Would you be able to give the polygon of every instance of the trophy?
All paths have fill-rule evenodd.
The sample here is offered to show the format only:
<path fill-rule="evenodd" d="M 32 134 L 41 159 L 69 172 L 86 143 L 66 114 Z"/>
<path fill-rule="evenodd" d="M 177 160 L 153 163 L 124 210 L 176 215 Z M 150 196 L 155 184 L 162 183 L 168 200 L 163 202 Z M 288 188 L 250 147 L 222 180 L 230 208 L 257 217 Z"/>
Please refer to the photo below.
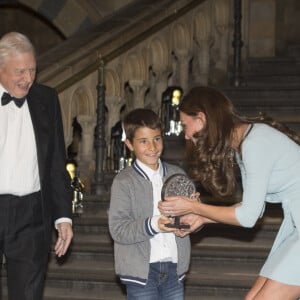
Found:
<path fill-rule="evenodd" d="M 166 196 L 183 196 L 187 197 L 192 198 L 193 196 L 196 192 L 196 188 L 192 180 L 184 174 L 176 173 L 168 178 L 164 183 L 162 188 L 161 197 L 163 201 Z M 180 223 L 180 216 L 174 216 L 174 225 L 173 223 L 167 224 L 164 226 L 171 228 L 186 229 L 190 228 L 190 225 Z"/>
<path fill-rule="evenodd" d="M 79 175 L 77 169 L 75 170 L 75 174 L 71 182 L 71 186 L 73 191 L 72 210 L 74 216 L 81 216 L 83 212 L 83 200 L 84 186 L 79 177 Z"/>
<path fill-rule="evenodd" d="M 73 216 L 80 216 L 83 212 L 83 196 L 85 189 L 84 185 L 81 181 L 79 177 L 79 173 L 78 169 L 77 164 L 74 160 L 69 160 L 66 166 L 67 171 L 68 171 L 71 178 L 71 187 L 73 192 L 72 207 L 72 212 Z"/>

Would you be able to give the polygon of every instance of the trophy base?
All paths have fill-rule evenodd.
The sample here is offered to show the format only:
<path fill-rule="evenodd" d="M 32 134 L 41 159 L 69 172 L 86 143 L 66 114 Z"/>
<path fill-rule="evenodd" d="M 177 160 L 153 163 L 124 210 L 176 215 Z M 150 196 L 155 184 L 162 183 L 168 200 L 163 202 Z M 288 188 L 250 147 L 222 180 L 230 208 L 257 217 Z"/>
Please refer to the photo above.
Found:
<path fill-rule="evenodd" d="M 190 225 L 188 224 L 184 224 L 180 223 L 180 217 L 178 216 L 174 216 L 176 217 L 172 217 L 170 218 L 174 218 L 174 223 L 165 224 L 166 227 L 170 228 L 185 229 L 189 229 L 190 227 Z"/>
<path fill-rule="evenodd" d="M 176 224 L 168 223 L 170 224 L 165 224 L 165 227 L 171 228 L 184 229 L 189 229 L 190 227 L 190 225 L 186 224 Z"/>

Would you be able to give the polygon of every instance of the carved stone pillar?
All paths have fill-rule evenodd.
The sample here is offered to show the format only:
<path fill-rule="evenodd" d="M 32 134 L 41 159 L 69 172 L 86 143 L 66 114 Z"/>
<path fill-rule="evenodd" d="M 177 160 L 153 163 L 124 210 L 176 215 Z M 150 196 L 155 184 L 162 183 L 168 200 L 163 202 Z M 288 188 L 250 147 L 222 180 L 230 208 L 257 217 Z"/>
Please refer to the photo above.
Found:
<path fill-rule="evenodd" d="M 188 81 L 189 83 L 189 64 L 191 57 L 191 56 L 188 50 L 179 50 L 179 49 L 175 51 L 177 59 L 178 59 L 179 71 L 179 77 L 180 85 L 182 88 L 184 92 L 186 92 L 189 86 Z"/>
<path fill-rule="evenodd" d="M 164 71 L 162 71 L 156 72 L 156 107 L 156 112 L 159 112 L 161 107 L 162 93 L 167 89 L 168 83 L 168 77 L 170 73 L 169 69 Z"/>
<path fill-rule="evenodd" d="M 120 112 L 123 105 L 125 105 L 125 103 L 124 99 L 121 98 L 121 96 L 106 96 L 106 106 L 108 110 L 108 115 L 109 115 L 107 123 L 107 130 L 106 135 L 108 144 L 110 141 L 110 135 L 112 127 L 120 120 Z"/>
<path fill-rule="evenodd" d="M 194 80 L 197 84 L 204 85 L 208 85 L 209 74 L 210 60 L 210 47 L 209 40 L 201 40 L 198 44 L 197 46 L 195 55 L 197 68 L 194 72 Z"/>
<path fill-rule="evenodd" d="M 94 159 L 93 158 L 94 138 L 94 132 L 96 124 L 96 115 L 92 116 L 86 115 L 77 115 L 77 120 L 80 125 L 82 130 L 81 137 L 80 151 L 79 160 L 80 163 L 89 162 Z"/>
<path fill-rule="evenodd" d="M 216 62 L 216 69 L 223 73 L 227 73 L 228 57 L 229 52 L 228 45 L 229 27 L 220 25 L 221 26 L 217 26 L 217 30 L 219 35 L 220 43 L 219 54 L 219 58 Z"/>
<path fill-rule="evenodd" d="M 130 110 L 137 108 L 143 108 L 145 105 L 145 93 L 148 87 L 148 85 L 146 81 L 144 80 L 129 80 L 129 84 L 133 91 L 133 100 L 132 107 L 130 107 Z"/>
<path fill-rule="evenodd" d="M 108 110 L 108 116 L 106 136 L 107 144 L 107 154 L 106 169 L 107 171 L 111 171 L 113 167 L 112 164 L 112 152 L 111 154 L 112 148 L 111 131 L 112 129 L 121 118 L 120 113 L 122 107 L 125 103 L 124 99 L 121 98 L 121 96 L 106 96 L 106 106 Z"/>
<path fill-rule="evenodd" d="M 195 16 L 194 42 L 194 49 L 193 51 L 194 61 L 193 61 L 195 68 L 193 68 L 193 72 L 194 82 L 201 85 L 208 85 L 209 78 L 210 62 L 211 57 L 210 56 L 210 49 L 213 43 L 211 25 L 210 10 L 207 2 L 202 10 L 197 12 Z"/>
<path fill-rule="evenodd" d="M 215 72 L 216 70 L 215 79 L 216 83 L 222 82 L 227 79 L 228 62 L 229 50 L 229 45 L 228 41 L 229 35 L 229 4 L 228 0 L 215 0 L 215 11 L 216 25 L 215 25 L 217 36 L 216 35 L 217 42 L 216 46 L 218 47 L 217 52 L 218 50 L 218 57 L 215 62 Z"/>

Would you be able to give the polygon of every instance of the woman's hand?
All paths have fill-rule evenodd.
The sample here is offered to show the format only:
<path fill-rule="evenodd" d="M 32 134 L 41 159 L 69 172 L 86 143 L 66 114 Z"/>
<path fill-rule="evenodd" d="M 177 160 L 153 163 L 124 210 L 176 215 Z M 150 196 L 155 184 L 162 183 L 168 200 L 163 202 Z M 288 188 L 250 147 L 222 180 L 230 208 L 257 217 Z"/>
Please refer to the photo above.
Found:
<path fill-rule="evenodd" d="M 166 216 L 181 216 L 187 214 L 196 212 L 195 211 L 196 206 L 199 202 L 195 199 L 191 199 L 187 197 L 179 196 L 167 196 L 169 197 L 165 197 L 164 201 L 160 201 L 158 204 L 158 207 L 161 213 Z"/>
<path fill-rule="evenodd" d="M 206 222 L 207 219 L 199 215 L 193 214 L 188 214 L 181 217 L 180 218 L 180 223 L 190 225 L 190 228 L 188 229 L 181 229 L 175 232 L 176 235 L 182 237 L 186 236 L 188 234 L 197 230 L 199 230 L 203 227 Z"/>

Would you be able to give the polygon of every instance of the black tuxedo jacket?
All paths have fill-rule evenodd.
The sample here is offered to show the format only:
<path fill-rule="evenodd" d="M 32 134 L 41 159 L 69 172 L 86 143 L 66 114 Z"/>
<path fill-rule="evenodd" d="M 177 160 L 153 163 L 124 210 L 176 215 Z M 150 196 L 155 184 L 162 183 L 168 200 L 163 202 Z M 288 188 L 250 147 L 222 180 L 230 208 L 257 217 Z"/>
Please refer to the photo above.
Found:
<path fill-rule="evenodd" d="M 70 177 L 66 169 L 66 152 L 63 131 L 63 127 L 60 106 L 57 93 L 54 89 L 40 84 L 34 83 L 31 88 L 27 96 L 27 100 L 34 130 L 36 142 L 39 173 L 41 189 L 43 216 L 45 227 L 46 241 L 50 242 L 51 233 L 51 229 L 55 220 L 62 217 L 72 218 L 72 193 L 70 185 L 71 181 Z"/>

